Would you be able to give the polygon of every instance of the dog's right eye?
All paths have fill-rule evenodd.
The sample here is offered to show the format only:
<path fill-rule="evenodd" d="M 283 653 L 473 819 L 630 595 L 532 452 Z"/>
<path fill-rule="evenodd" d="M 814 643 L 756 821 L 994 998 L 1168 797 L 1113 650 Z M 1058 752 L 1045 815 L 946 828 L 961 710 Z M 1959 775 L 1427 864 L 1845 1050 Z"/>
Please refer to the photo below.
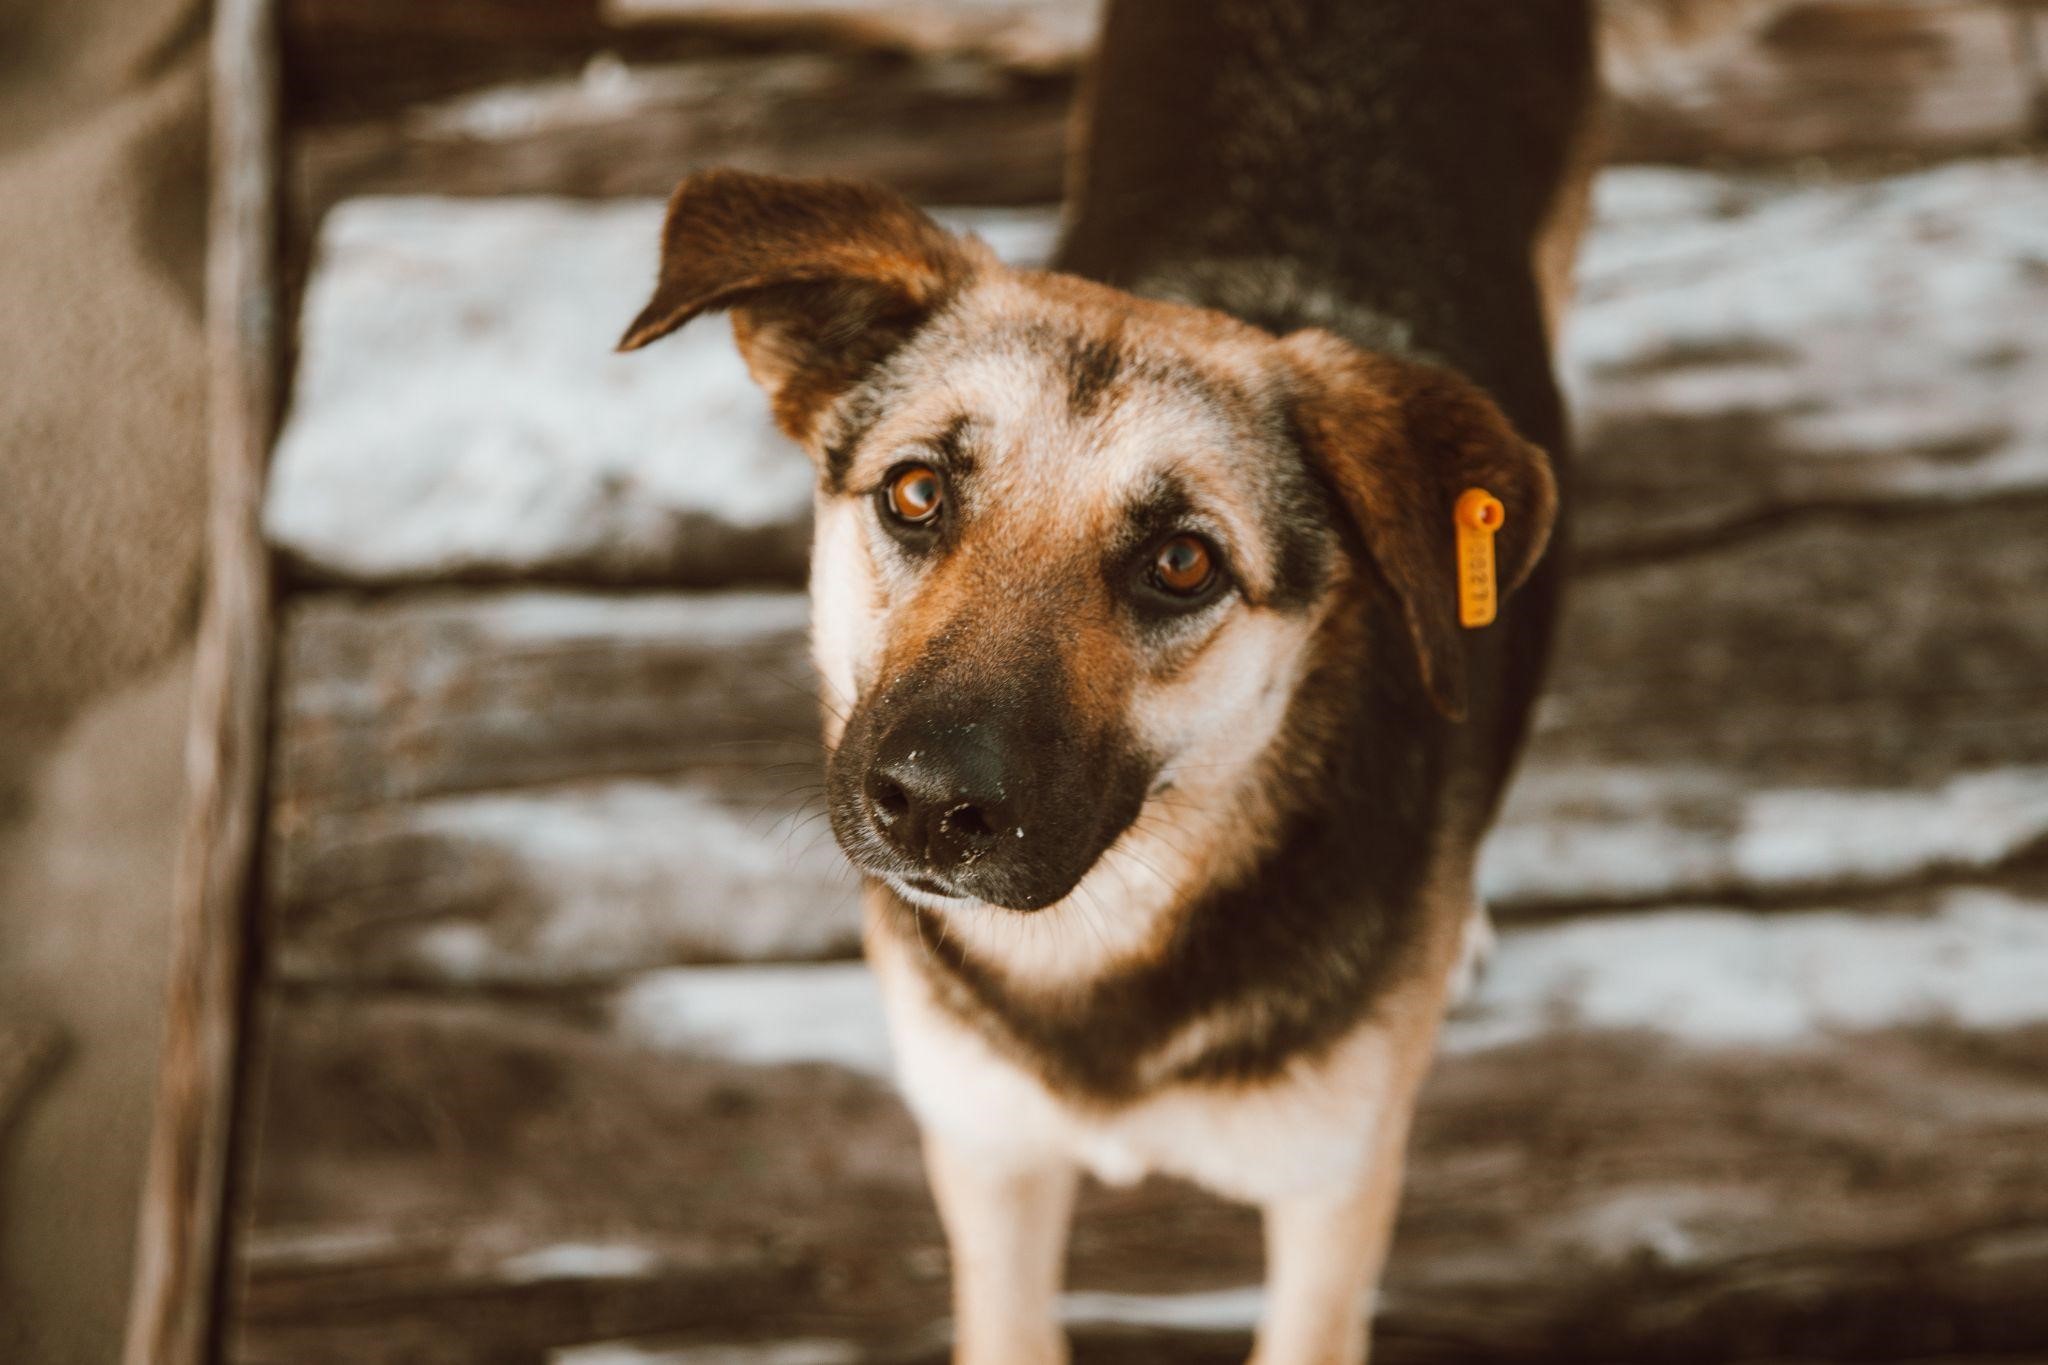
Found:
<path fill-rule="evenodd" d="M 892 470 L 883 485 L 881 501 L 886 512 L 898 522 L 915 527 L 928 527 L 936 521 L 943 507 L 944 485 L 939 473 L 929 466 L 912 464 Z"/>

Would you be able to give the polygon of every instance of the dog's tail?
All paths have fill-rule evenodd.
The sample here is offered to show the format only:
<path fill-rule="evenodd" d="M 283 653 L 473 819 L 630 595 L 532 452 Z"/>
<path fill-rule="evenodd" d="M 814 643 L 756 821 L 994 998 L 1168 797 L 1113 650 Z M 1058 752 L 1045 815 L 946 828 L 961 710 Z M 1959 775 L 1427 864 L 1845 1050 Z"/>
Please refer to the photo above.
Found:
<path fill-rule="evenodd" d="M 1718 42 L 1735 41 L 1771 20 L 1795 0 L 1595 0 L 1601 78 L 1609 93 L 1625 102 L 1656 90 L 1668 82 L 1668 66 Z M 1576 141 L 1536 247 L 1535 260 L 1548 328 L 1554 340 L 1573 296 L 1578 245 L 1590 219 L 1592 179 L 1610 151 L 1607 121 L 1597 102 Z"/>

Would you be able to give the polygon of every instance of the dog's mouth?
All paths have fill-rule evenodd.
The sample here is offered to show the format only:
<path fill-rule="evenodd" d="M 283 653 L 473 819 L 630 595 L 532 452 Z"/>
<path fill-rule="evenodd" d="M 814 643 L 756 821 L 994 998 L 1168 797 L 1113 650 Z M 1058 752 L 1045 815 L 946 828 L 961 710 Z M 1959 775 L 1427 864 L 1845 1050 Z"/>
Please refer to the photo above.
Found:
<path fill-rule="evenodd" d="M 977 899 L 932 876 L 889 871 L 874 872 L 902 899 L 934 907 L 964 904 Z"/>
<path fill-rule="evenodd" d="M 1016 914 L 1031 914 L 1049 907 L 1068 896 L 1086 873 L 1085 868 L 1079 875 L 1018 877 L 969 866 L 949 872 L 922 867 L 906 867 L 902 860 L 878 849 L 872 835 L 842 841 L 843 849 L 858 870 L 886 886 L 901 899 L 924 908 L 947 910 L 976 905 Z"/>

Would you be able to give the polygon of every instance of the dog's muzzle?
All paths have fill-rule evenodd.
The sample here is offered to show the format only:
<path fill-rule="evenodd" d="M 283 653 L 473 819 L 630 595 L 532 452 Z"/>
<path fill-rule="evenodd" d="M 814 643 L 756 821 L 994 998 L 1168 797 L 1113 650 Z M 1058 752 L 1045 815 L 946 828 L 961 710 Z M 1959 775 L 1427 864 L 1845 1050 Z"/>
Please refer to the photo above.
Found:
<path fill-rule="evenodd" d="M 862 870 L 925 896 L 952 897 L 1023 911 L 1044 908 L 1069 894 L 1138 809 L 1101 760 L 1013 699 L 962 696 L 931 704 L 884 705 L 885 714 L 859 711 L 834 756 L 827 776 L 834 830 L 843 848 Z"/>

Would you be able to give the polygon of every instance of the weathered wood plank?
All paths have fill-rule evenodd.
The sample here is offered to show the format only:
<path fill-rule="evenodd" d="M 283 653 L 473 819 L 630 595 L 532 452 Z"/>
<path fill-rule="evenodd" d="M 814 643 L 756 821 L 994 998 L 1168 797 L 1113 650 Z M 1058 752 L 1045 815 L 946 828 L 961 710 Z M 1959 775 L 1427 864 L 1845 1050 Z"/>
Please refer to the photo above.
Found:
<path fill-rule="evenodd" d="M 2048 602 L 2039 589 L 2048 571 L 2048 501 L 2016 498 L 2006 504 L 1961 505 L 1909 518 L 1824 516 L 1708 553 L 1580 578 L 1562 624 L 1552 684 L 1539 725 L 1539 753 L 1551 763 L 1593 756 L 1603 763 L 1717 768 L 1759 787 L 1849 785 L 1897 789 L 1927 785 L 1967 771 L 2038 766 L 2048 761 Z"/>
<path fill-rule="evenodd" d="M 398 202 L 351 204 L 332 219 L 308 306 L 300 391 L 280 452 L 267 522 L 295 565 L 317 579 L 378 583 L 515 578 L 650 585 L 801 579 L 807 534 L 808 466 L 775 432 L 717 320 L 691 326 L 658 354 L 617 358 L 608 347 L 648 287 L 658 207 Z M 2048 165 L 2008 158 L 1871 182 L 1812 185 L 1684 172 L 1611 171 L 1602 183 L 1564 356 L 1584 449 L 1573 503 L 1582 560 L 1608 564 L 1683 549 L 1820 509 L 1881 507 L 2048 492 L 2048 217 Z M 1054 234 L 1051 213 L 963 217 L 1013 261 L 1042 261 Z"/>
<path fill-rule="evenodd" d="M 2042 78 L 2021 29 L 2039 6 L 2029 0 L 1754 0 L 1722 5 L 1739 19 L 1705 41 L 1663 47 L 1618 43 L 1641 56 L 1611 63 L 1613 154 L 1618 160 L 1675 163 L 1762 161 L 1883 154 L 1937 157 L 2003 146 L 2042 134 L 2036 102 Z M 1624 19 L 1632 6 L 1614 6 Z"/>
<path fill-rule="evenodd" d="M 340 597 L 301 598 L 291 606 L 282 664 L 282 735 L 273 782 L 266 904 L 274 970 L 295 979 L 367 976 L 386 981 L 554 982 L 599 977 L 656 962 L 847 954 L 858 943 L 853 881 L 822 819 L 818 734 L 821 704 L 808 662 L 803 597 L 783 593 L 596 595 L 568 593 L 424 594 L 364 604 Z"/>
<path fill-rule="evenodd" d="M 608 53 L 570 74 L 460 94 L 363 120 L 306 126 L 295 140 L 292 181 L 295 220 L 311 224 L 333 204 L 353 196 L 423 194 L 467 195 L 548 194 L 590 198 L 663 195 L 690 170 L 721 164 L 787 175 L 837 175 L 880 180 L 926 202 L 995 205 L 1043 203 L 1061 193 L 1071 82 L 1067 76 L 1049 79 L 970 59 L 941 62 L 907 61 L 892 54 L 739 54 L 681 63 L 627 65 Z"/>
<path fill-rule="evenodd" d="M 859 63 L 863 58 L 987 67 L 1026 75 L 1069 76 L 1093 41 L 1097 0 L 958 0 L 939 6 L 890 0 L 741 0 L 712 4 L 668 4 L 623 0 L 287 0 L 282 9 L 288 116 L 296 127 L 317 126 L 392 113 L 412 104 L 501 84 L 575 75 L 591 58 L 609 54 L 636 64 L 759 54 L 814 54 Z"/>
<path fill-rule="evenodd" d="M 602 0 L 601 11 L 609 20 L 624 26 L 716 25 L 743 34 L 773 34 L 788 38 L 806 36 L 816 42 L 902 50 L 931 56 L 986 55 L 1026 70 L 1057 70 L 1079 64 L 1095 42 L 1102 0 L 955 0 L 942 6 L 895 0 L 643 0 Z"/>
<path fill-rule="evenodd" d="M 824 821 L 811 764 L 753 787 L 729 772 L 427 800 L 366 812 L 318 815 L 280 840 L 267 910 L 276 930 L 271 969 L 289 980 L 361 979 L 414 984 L 547 985 L 601 979 L 653 963 L 842 957 L 858 952 L 857 882 Z"/>
<path fill-rule="evenodd" d="M 264 479 L 278 418 L 283 342 L 279 326 L 278 76 L 274 6 L 266 0 L 223 0 L 214 10 L 211 51 L 211 174 L 206 285 L 208 455 L 207 572 L 196 645 L 188 742 L 188 805 L 172 901 L 171 962 L 152 1131 L 136 1238 L 134 1279 L 123 1356 L 128 1365 L 204 1365 L 215 1358 L 220 1322 L 219 1289 L 230 1242 L 227 1217 L 241 1068 L 250 913 L 262 809 L 273 645 L 270 557 L 261 526 Z"/>
<path fill-rule="evenodd" d="M 307 217 L 349 195 L 368 193 L 659 193 L 687 166 L 717 160 L 796 173 L 826 170 L 877 176 L 931 200 L 1020 204 L 1054 197 L 1060 190 L 1064 116 L 1094 29 L 1095 0 L 987 0 L 962 7 L 875 0 L 752 0 L 708 6 L 677 0 L 449 0 L 291 0 L 286 27 L 291 116 L 302 131 L 296 194 Z M 2007 146 L 2041 136 L 2039 56 L 2025 42 L 2034 0 L 1751 0 L 1705 39 L 1673 46 L 1629 21 L 1657 6 L 1612 4 L 1613 149 L 1621 160 L 1690 163 L 1897 154 L 1923 158 Z"/>
<path fill-rule="evenodd" d="M 751 776 L 770 764 L 816 756 L 820 700 L 809 670 L 803 595 L 783 591 L 612 595 L 561 591 L 409 594 L 365 601 L 338 595 L 302 596 L 289 604 L 282 666 L 281 741 L 273 777 L 273 815 L 286 830 L 321 810 L 345 812 L 412 800 L 619 777 L 657 777 L 694 769 L 727 769 Z"/>
<path fill-rule="evenodd" d="M 1608 173 L 1597 186 L 1595 221 L 1579 266 L 1580 293 L 1564 339 L 1564 371 L 1579 431 L 1580 479 L 1573 500 L 1579 558 L 1592 564 L 1669 554 L 1813 511 L 2039 495 L 2048 488 L 2048 270 L 2048 165 L 2036 159 L 1992 159 L 1874 180 L 1802 185 L 1756 177 L 1642 170 Z"/>
<path fill-rule="evenodd" d="M 2048 911 L 2021 899 L 1960 895 L 1930 919 L 1895 909 L 1883 916 L 1627 918 L 1509 934 L 1474 1017 L 1458 1026 L 1427 1094 L 1382 1327 L 1382 1358 L 1403 1361 L 1900 1359 L 2048 1349 L 2048 1143 L 2048 1035 L 2028 979 L 2048 965 Z M 243 1362 L 579 1360 L 572 1347 L 638 1340 L 672 1347 L 813 1338 L 851 1343 L 854 1360 L 928 1343 L 944 1309 L 944 1264 L 908 1121 L 851 1040 L 880 1031 L 871 989 L 854 966 L 667 973 L 551 1009 L 479 1000 L 288 992 L 278 1000 L 231 1358 Z M 1156 1181 L 1132 1190 L 1090 1190 L 1076 1226 L 1069 1308 L 1099 1360 L 1154 1359 L 1165 1347 L 1242 1350 L 1260 1258 L 1253 1219 L 1178 1185 Z M 2018 1003 L 1991 1033 L 1939 1022 L 1940 1009 L 1998 997 Z M 1974 946 L 1932 992 L 1919 979 L 1947 924 Z M 1101 1323 L 1181 1321 L 1137 1337 Z M 1583 1029 L 1560 1002 L 1589 1004 Z M 1743 1034 L 1758 1015 L 1783 1027 Z"/>

